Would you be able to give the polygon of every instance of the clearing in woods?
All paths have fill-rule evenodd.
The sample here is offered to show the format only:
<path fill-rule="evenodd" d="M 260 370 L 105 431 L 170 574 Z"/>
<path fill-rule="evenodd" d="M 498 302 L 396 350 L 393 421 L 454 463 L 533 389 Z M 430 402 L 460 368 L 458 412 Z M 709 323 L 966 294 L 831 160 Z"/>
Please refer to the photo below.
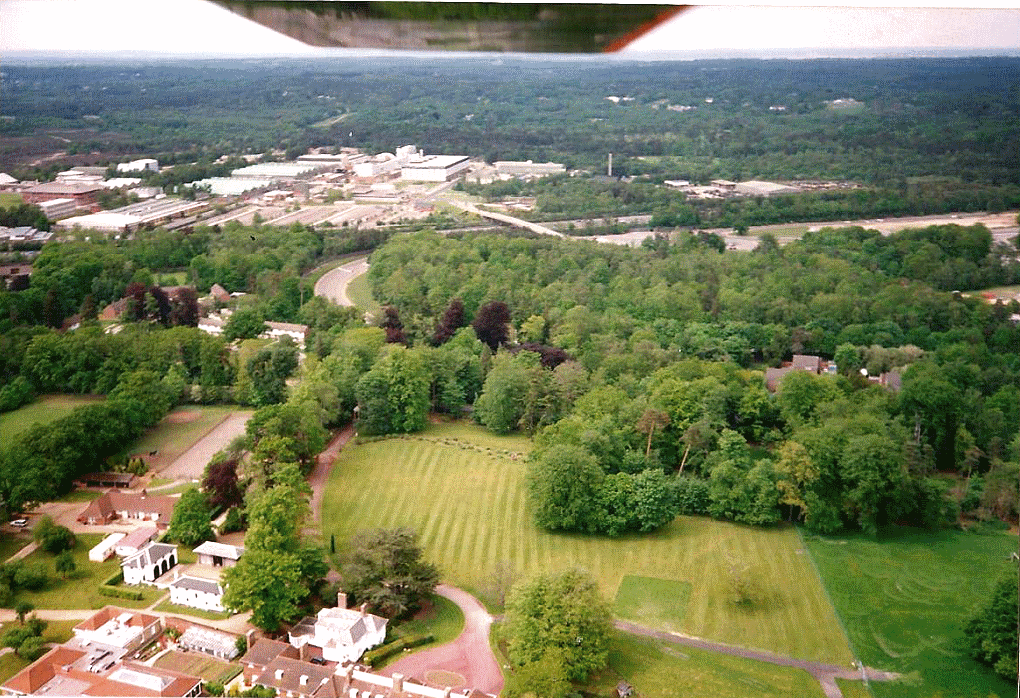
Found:
<path fill-rule="evenodd" d="M 407 526 L 418 532 L 427 559 L 438 565 L 443 579 L 492 603 L 512 583 L 539 573 L 574 567 L 585 568 L 597 581 L 605 597 L 641 610 L 640 623 L 735 645 L 749 646 L 799 658 L 849 665 L 853 658 L 833 609 L 794 528 L 787 526 L 764 529 L 683 516 L 654 533 L 613 538 L 543 532 L 533 524 L 527 502 L 524 455 L 531 443 L 520 436 L 499 437 L 469 424 L 432 425 L 420 434 L 349 445 L 338 456 L 323 496 L 323 539 L 336 535 L 338 552 L 350 537 L 362 529 Z M 673 604 L 656 619 L 643 601 L 649 584 L 671 584 L 691 590 L 685 604 Z M 744 566 L 758 590 L 758 602 L 747 608 L 732 602 L 730 566 L 734 560 Z"/>

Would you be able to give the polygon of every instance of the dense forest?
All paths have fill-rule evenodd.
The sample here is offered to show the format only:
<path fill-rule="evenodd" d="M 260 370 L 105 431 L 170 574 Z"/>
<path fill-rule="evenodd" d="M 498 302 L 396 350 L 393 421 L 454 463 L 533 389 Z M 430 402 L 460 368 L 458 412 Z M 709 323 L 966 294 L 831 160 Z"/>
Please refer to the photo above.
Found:
<path fill-rule="evenodd" d="M 840 179 L 890 187 L 907 196 L 910 177 L 949 177 L 951 186 L 993 188 L 993 199 L 1013 199 L 1020 169 L 1018 133 L 1010 125 L 1020 109 L 1015 58 L 827 60 L 727 60 L 672 62 L 530 58 L 474 59 L 420 63 L 409 59 L 348 57 L 331 61 L 274 60 L 270 61 L 84 64 L 56 67 L 43 64 L 5 64 L 0 93 L 2 107 L 0 166 L 14 168 L 29 142 L 53 133 L 65 139 L 59 149 L 73 153 L 102 153 L 116 160 L 143 153 L 172 164 L 280 148 L 294 156 L 310 146 L 355 146 L 378 152 L 413 142 L 429 152 L 462 153 L 485 158 L 551 160 L 603 172 L 607 152 L 614 152 L 615 173 L 706 182 L 711 179 Z M 244 124 L 235 119 L 237 104 L 245 104 Z"/>

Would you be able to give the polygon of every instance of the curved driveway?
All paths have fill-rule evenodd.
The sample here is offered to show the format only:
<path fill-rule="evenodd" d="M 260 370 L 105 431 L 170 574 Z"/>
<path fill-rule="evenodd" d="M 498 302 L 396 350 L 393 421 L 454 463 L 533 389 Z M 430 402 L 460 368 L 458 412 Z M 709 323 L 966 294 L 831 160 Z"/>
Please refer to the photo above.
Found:
<path fill-rule="evenodd" d="M 322 296 L 338 305 L 351 307 L 355 305 L 347 295 L 347 287 L 353 279 L 367 272 L 369 266 L 367 256 L 353 260 L 326 273 L 315 283 L 314 292 L 315 296 Z"/>
<path fill-rule="evenodd" d="M 464 630 L 456 639 L 444 645 L 405 656 L 382 671 L 388 675 L 398 674 L 424 682 L 427 672 L 437 670 L 453 672 L 464 677 L 465 687 L 479 690 L 492 695 L 498 695 L 502 689 L 504 681 L 500 667 L 493 654 L 489 642 L 489 632 L 493 619 L 477 599 L 463 590 L 447 585 L 439 585 L 435 592 L 457 604 L 465 616 Z"/>

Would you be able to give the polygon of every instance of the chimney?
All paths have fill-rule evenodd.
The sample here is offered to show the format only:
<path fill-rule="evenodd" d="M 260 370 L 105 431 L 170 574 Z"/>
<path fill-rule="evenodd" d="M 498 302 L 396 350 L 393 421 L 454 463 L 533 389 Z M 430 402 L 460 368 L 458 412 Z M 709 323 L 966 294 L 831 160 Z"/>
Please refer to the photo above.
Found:
<path fill-rule="evenodd" d="M 361 617 L 365 617 L 367 613 L 367 603 L 363 603 L 359 608 Z"/>
<path fill-rule="evenodd" d="M 306 675 L 301 675 L 300 678 L 299 682 L 301 686 L 307 686 L 308 682 L 308 676 Z"/>
<path fill-rule="evenodd" d="M 404 679 L 403 675 L 395 672 L 392 676 L 392 690 L 393 694 L 400 694 L 403 690 L 403 685 Z"/>
<path fill-rule="evenodd" d="M 347 597 L 346 593 L 339 591 L 337 593 L 337 608 L 346 609 L 348 604 Z"/>
<path fill-rule="evenodd" d="M 283 677 L 284 671 L 283 669 L 278 669 L 274 672 L 275 680 L 280 681 L 281 681 Z"/>

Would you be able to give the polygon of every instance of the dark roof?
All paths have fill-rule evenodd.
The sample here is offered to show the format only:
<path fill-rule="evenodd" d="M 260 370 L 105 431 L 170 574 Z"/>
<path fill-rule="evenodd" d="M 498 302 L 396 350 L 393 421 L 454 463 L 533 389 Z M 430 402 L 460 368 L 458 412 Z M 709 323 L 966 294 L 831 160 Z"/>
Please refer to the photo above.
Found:
<path fill-rule="evenodd" d="M 298 650 L 287 643 L 265 638 L 259 638 L 249 649 L 239 661 L 245 664 L 252 664 L 258 666 L 265 667 L 278 657 L 282 656 L 296 659 L 299 655 Z"/>
<path fill-rule="evenodd" d="M 216 594 L 218 595 L 222 593 L 222 588 L 218 582 L 211 580 L 188 576 L 183 576 L 171 583 L 170 586 L 203 592 L 203 593 Z"/>
<path fill-rule="evenodd" d="M 285 692 L 289 691 L 298 694 L 311 695 L 324 683 L 328 682 L 334 671 L 333 667 L 318 665 L 287 657 L 279 656 L 266 666 L 265 670 L 255 679 L 255 683 Z M 302 685 L 302 676 L 305 681 Z"/>

